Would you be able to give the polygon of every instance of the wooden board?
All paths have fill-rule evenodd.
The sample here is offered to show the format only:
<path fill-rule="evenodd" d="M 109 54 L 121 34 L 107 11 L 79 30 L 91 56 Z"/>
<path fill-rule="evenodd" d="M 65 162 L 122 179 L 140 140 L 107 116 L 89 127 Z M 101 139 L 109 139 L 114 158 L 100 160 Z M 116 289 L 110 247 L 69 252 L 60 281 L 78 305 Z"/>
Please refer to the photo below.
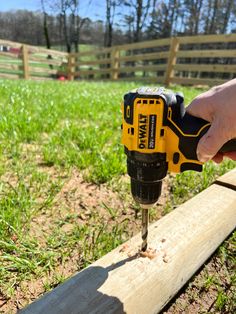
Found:
<path fill-rule="evenodd" d="M 104 59 L 106 58 L 102 59 L 93 60 L 89 61 L 91 60 L 85 61 L 78 61 L 74 64 L 76 64 L 76 66 L 87 65 L 96 65 L 105 64 L 109 64 L 111 63 L 111 59 L 109 58 Z"/>
<path fill-rule="evenodd" d="M 55 65 L 59 66 L 62 65 L 63 61 L 58 59 L 48 59 L 45 55 L 45 58 L 40 57 L 36 57 L 31 55 L 29 57 L 29 63 L 33 64 L 35 63 L 42 64 Z"/>
<path fill-rule="evenodd" d="M 207 72 L 226 73 L 236 73 L 236 64 L 227 65 L 221 64 L 222 65 L 208 64 L 178 64 L 174 65 L 174 70 L 179 71 L 183 71 L 192 72 L 190 71 L 197 72 Z"/>
<path fill-rule="evenodd" d="M 129 62 L 135 61 L 152 60 L 154 60 L 167 59 L 169 55 L 169 51 L 163 51 L 165 52 L 161 52 L 149 53 L 141 54 L 126 56 L 120 56 L 119 59 L 120 62 L 124 62 L 131 61 Z"/>
<path fill-rule="evenodd" d="M 41 74 L 47 76 L 52 74 L 55 75 L 58 73 L 58 70 L 56 69 L 43 68 L 43 67 L 41 68 L 29 67 L 30 74 L 32 75 L 37 74 Z"/>
<path fill-rule="evenodd" d="M 96 47 L 92 50 L 91 50 L 75 53 L 70 53 L 70 56 L 76 58 L 78 58 L 82 56 L 94 55 L 107 54 L 111 52 L 113 48 L 114 47 L 100 48 L 96 48 Z"/>
<path fill-rule="evenodd" d="M 217 184 L 225 186 L 234 190 L 236 190 L 236 167 L 235 169 L 218 178 L 216 181 Z"/>
<path fill-rule="evenodd" d="M 116 49 L 123 50 L 133 50 L 138 49 L 151 48 L 155 47 L 166 46 L 170 45 L 170 38 L 164 38 L 166 39 L 161 39 L 146 41 L 135 43 L 128 44 L 115 46 Z"/>
<path fill-rule="evenodd" d="M 139 82 L 139 80 L 141 85 L 143 82 L 150 83 L 159 84 L 163 84 L 164 82 L 164 76 L 144 76 L 146 77 L 140 76 L 133 76 L 131 77 L 124 77 L 120 78 L 120 80 L 125 81 L 132 81 Z"/>
<path fill-rule="evenodd" d="M 218 34 L 216 35 L 204 35 L 190 36 L 178 37 L 180 41 L 181 44 L 189 44 L 210 43 L 221 42 L 225 43 L 230 42 L 236 42 L 236 34 L 224 34 L 220 35 Z"/>
<path fill-rule="evenodd" d="M 4 63 L 0 63 L 0 69 L 15 70 L 19 70 L 22 66 L 21 62 L 20 64 L 9 64 L 5 63 L 4 65 Z"/>
<path fill-rule="evenodd" d="M 211 49 L 213 50 L 181 50 L 177 52 L 177 58 L 217 58 L 215 57 L 224 58 L 235 58 L 236 54 L 236 49 L 229 49 L 231 50 L 221 49 L 215 50 Z"/>
<path fill-rule="evenodd" d="M 11 73 L 0 73 L 0 78 L 13 79 L 18 79 L 22 78 L 23 74 L 22 72 L 22 75 L 15 74 Z"/>
<path fill-rule="evenodd" d="M 21 314 L 39 314 L 44 313 L 57 314 L 108 313 L 147 314 L 158 313 L 165 305 L 191 277 L 216 249 L 222 242 L 234 229 L 236 225 L 236 191 L 219 185 L 214 184 L 207 189 L 149 227 L 149 247 L 156 251 L 153 258 L 141 257 L 138 252 L 141 245 L 141 236 L 137 235 L 127 242 L 103 257 L 46 295 L 23 310 Z"/>
<path fill-rule="evenodd" d="M 18 59 L 19 55 L 18 53 L 16 54 L 8 52 L 4 52 L 0 51 L 0 56 L 5 56 L 3 57 Z M 7 59 L 6 61 L 8 61 Z"/>
<path fill-rule="evenodd" d="M 178 77 L 174 76 L 176 77 L 171 78 L 170 84 L 171 83 L 186 85 L 202 85 L 213 86 L 222 84 L 226 82 L 227 80 L 218 79 L 214 79 L 208 78 L 207 79 L 201 78 L 192 78 L 182 77 Z"/>
<path fill-rule="evenodd" d="M 144 71 L 151 72 L 162 71 L 166 70 L 166 65 L 161 64 L 159 65 L 148 65 L 140 66 L 124 67 L 120 67 L 118 70 L 118 72 L 122 73 L 123 72 L 127 72 L 125 73 L 132 72 Z"/>
<path fill-rule="evenodd" d="M 0 39 L 0 45 L 5 46 L 7 46 L 15 48 L 21 48 L 22 46 L 22 44 L 18 42 L 16 42 L 5 40 Z"/>
<path fill-rule="evenodd" d="M 106 69 L 101 69 L 87 70 L 81 69 L 73 74 L 76 76 L 89 75 L 99 74 L 97 75 L 109 73 L 112 71 L 112 68 L 108 68 Z"/>

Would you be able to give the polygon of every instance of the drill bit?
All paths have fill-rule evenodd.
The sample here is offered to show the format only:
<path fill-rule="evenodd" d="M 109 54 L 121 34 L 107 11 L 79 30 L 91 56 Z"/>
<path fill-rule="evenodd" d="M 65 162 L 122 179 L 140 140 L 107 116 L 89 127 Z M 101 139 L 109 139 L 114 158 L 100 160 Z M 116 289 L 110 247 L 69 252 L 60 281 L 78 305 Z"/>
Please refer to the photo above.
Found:
<path fill-rule="evenodd" d="M 141 249 L 144 253 L 147 249 L 147 242 L 148 232 L 149 214 L 149 205 L 145 205 L 143 204 L 141 205 L 142 211 L 142 242 Z"/>

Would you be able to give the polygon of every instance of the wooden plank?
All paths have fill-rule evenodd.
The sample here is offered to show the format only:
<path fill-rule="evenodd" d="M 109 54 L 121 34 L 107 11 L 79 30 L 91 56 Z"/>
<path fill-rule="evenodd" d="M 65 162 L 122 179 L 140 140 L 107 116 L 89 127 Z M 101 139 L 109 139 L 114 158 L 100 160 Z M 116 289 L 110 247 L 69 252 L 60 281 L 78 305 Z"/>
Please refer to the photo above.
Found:
<path fill-rule="evenodd" d="M 19 48 L 19 50 L 22 46 L 22 44 L 18 42 L 8 41 L 10 40 L 4 40 L 0 39 L 0 45 L 7 46 L 15 48 Z"/>
<path fill-rule="evenodd" d="M 174 66 L 174 70 L 179 71 L 188 71 L 204 72 L 208 72 L 227 73 L 225 72 L 232 73 L 236 73 L 236 64 L 227 65 L 219 64 L 221 65 L 209 64 L 177 64 Z"/>
<path fill-rule="evenodd" d="M 19 70 L 19 69 L 21 65 L 22 64 L 13 64 L 1 63 L 0 61 L 0 69 L 4 69 L 15 70 Z"/>
<path fill-rule="evenodd" d="M 152 259 L 140 257 L 139 252 L 141 244 L 141 236 L 137 235 L 125 244 L 112 251 L 46 295 L 23 310 L 21 314 L 35 314 L 48 313 L 52 314 L 81 313 L 105 313 L 150 314 L 159 313 L 168 302 L 204 263 L 224 240 L 234 229 L 236 225 L 236 192 L 228 188 L 214 184 L 149 227 L 149 247 L 155 251 Z"/>
<path fill-rule="evenodd" d="M 82 61 L 76 62 L 76 66 L 89 65 L 94 65 L 109 64 L 111 63 L 111 59 L 109 58 L 105 58 L 107 59 L 100 59 L 94 60 Z"/>
<path fill-rule="evenodd" d="M 215 50 L 211 49 L 213 50 L 181 50 L 177 52 L 177 58 L 182 58 L 180 57 L 187 58 L 216 58 L 220 57 L 229 58 L 235 58 L 236 56 L 236 49 L 232 49 L 228 50 L 224 49 Z"/>
<path fill-rule="evenodd" d="M 168 86 L 172 77 L 173 77 L 174 73 L 174 66 L 176 63 L 177 57 L 176 57 L 179 47 L 179 41 L 177 37 L 172 37 L 171 42 L 170 48 L 170 52 L 167 64 L 165 78 L 165 85 Z"/>
<path fill-rule="evenodd" d="M 145 71 L 152 72 L 161 71 L 165 71 L 167 67 L 167 65 L 159 64 L 161 65 L 150 65 L 138 66 L 124 67 L 120 67 L 118 71 L 119 73 L 126 72 L 132 72 Z"/>
<path fill-rule="evenodd" d="M 23 73 L 24 79 L 29 79 L 30 76 L 29 71 L 29 59 L 28 52 L 29 54 L 28 47 L 29 46 L 23 45 L 22 48 L 22 57 L 23 69 Z"/>
<path fill-rule="evenodd" d="M 118 79 L 118 75 L 120 64 L 118 60 L 120 54 L 120 50 L 119 50 L 115 48 L 114 48 L 111 53 L 111 61 L 110 59 L 111 64 L 112 72 L 111 70 L 110 76 L 112 80 L 116 80 Z"/>
<path fill-rule="evenodd" d="M 36 67 L 29 67 L 29 70 L 31 74 L 35 73 L 39 73 L 43 74 L 44 73 L 45 75 L 56 74 L 58 73 L 58 70 L 56 69 L 45 68 L 41 67 L 42 68 Z"/>
<path fill-rule="evenodd" d="M 120 56 L 119 59 L 120 62 L 131 61 L 131 62 L 134 61 L 152 60 L 154 60 L 167 59 L 169 56 L 169 51 L 163 51 L 165 52 L 160 52 L 150 53 L 140 54 L 128 56 Z"/>
<path fill-rule="evenodd" d="M 18 59 L 18 54 L 16 54 L 8 52 L 4 52 L 0 51 L 0 56 L 5 56 L 3 57 Z"/>
<path fill-rule="evenodd" d="M 88 75 L 99 74 L 103 74 L 110 73 L 112 70 L 112 68 L 108 68 L 106 69 L 102 69 L 86 70 L 80 69 L 80 71 L 75 72 L 74 75 L 77 76 Z"/>
<path fill-rule="evenodd" d="M 77 59 L 82 56 L 97 55 L 103 54 L 110 53 L 114 47 L 117 47 L 115 46 L 111 47 L 103 48 L 95 48 L 92 50 L 85 51 L 76 53 L 70 53 L 71 56 Z"/>
<path fill-rule="evenodd" d="M 165 39 L 161 39 L 146 41 L 135 43 L 128 44 L 122 45 L 118 45 L 114 47 L 118 49 L 121 50 L 133 50 L 138 49 L 151 48 L 155 47 L 166 46 L 170 45 L 171 38 L 166 38 Z"/>
<path fill-rule="evenodd" d="M 164 76 L 149 76 L 145 77 L 141 76 L 140 77 L 134 76 L 132 77 L 124 77 L 120 78 L 121 81 L 125 81 L 140 82 L 153 83 L 158 84 L 156 83 L 160 84 L 163 84 L 164 82 Z"/>
<path fill-rule="evenodd" d="M 216 181 L 217 184 L 224 184 L 226 186 L 230 187 L 232 189 L 236 190 L 236 167 L 235 169 L 218 178 Z"/>
<path fill-rule="evenodd" d="M 29 46 L 29 52 L 32 53 L 40 53 L 48 55 L 59 56 L 67 58 L 68 57 L 68 53 L 67 52 L 63 52 L 55 50 L 43 48 L 42 47 L 30 46 L 29 44 L 28 48 Z"/>
<path fill-rule="evenodd" d="M 195 43 L 193 44 L 202 43 L 213 43 L 218 42 L 223 43 L 232 42 L 236 42 L 236 34 L 225 34 L 221 35 L 217 34 L 218 35 L 204 35 L 190 36 L 178 37 L 179 39 L 180 44 L 190 44 Z"/>
<path fill-rule="evenodd" d="M 75 77 L 76 73 L 75 72 L 75 57 L 73 55 L 69 54 L 68 61 L 68 80 L 73 81 Z"/>
<path fill-rule="evenodd" d="M 32 56 L 30 54 L 29 58 L 29 62 L 32 63 L 38 63 L 42 64 L 55 65 L 59 66 L 64 62 L 61 60 L 49 59 L 45 57 L 45 58 L 38 57 Z"/>
<path fill-rule="evenodd" d="M 0 78 L 13 79 L 18 79 L 22 77 L 18 74 L 5 73 L 1 73 L 0 71 Z"/>
<path fill-rule="evenodd" d="M 228 80 L 216 79 L 210 79 L 192 78 L 178 77 L 175 77 L 171 78 L 171 83 L 187 85 L 204 85 L 213 86 L 222 84 L 226 82 Z"/>

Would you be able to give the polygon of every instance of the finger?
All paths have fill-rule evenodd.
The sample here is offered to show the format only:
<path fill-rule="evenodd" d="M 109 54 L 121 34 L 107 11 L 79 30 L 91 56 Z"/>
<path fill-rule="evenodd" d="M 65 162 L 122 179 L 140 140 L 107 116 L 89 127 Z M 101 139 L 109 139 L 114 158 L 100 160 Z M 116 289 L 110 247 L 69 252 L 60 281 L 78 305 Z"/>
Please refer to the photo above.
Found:
<path fill-rule="evenodd" d="M 221 124 L 220 119 L 216 119 L 212 124 L 209 130 L 208 131 L 200 140 L 197 147 L 197 154 L 198 158 L 201 162 L 205 162 L 213 158 L 217 154 L 220 149 L 228 140 L 228 135 L 227 124 L 226 126 Z"/>
<path fill-rule="evenodd" d="M 186 109 L 186 110 L 189 114 L 206 120 L 212 123 L 214 111 L 213 110 L 213 106 L 211 102 L 211 99 L 208 94 L 210 94 L 207 92 L 205 93 L 200 95 L 194 99 L 191 103 Z"/>
<path fill-rule="evenodd" d="M 227 152 L 229 153 L 226 153 L 223 155 L 231 159 L 236 161 L 236 152 Z"/>
<path fill-rule="evenodd" d="M 217 153 L 212 159 L 214 162 L 218 164 L 222 162 L 224 157 L 224 154 L 222 153 Z"/>

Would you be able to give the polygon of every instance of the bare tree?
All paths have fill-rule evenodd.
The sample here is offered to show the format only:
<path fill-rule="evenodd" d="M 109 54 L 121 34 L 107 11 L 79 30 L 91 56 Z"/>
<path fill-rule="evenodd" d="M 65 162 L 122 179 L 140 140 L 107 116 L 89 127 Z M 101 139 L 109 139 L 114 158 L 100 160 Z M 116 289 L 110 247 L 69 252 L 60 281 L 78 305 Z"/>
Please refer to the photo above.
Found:
<path fill-rule="evenodd" d="M 203 3 L 203 0 L 185 0 L 184 5 L 184 6 L 186 13 L 186 18 L 185 25 L 186 23 L 185 31 L 187 34 L 194 35 L 198 34 L 200 18 L 201 11 Z"/>
<path fill-rule="evenodd" d="M 130 9 L 130 14 L 126 16 L 126 21 L 128 21 L 134 25 L 129 25 L 129 29 L 133 29 L 133 41 L 136 42 L 140 41 L 141 37 L 142 29 L 143 31 L 149 12 L 150 14 L 150 8 L 151 0 L 132 0 L 128 2 L 124 0 L 124 5 Z"/>
<path fill-rule="evenodd" d="M 46 11 L 45 4 L 45 0 L 41 0 L 41 6 L 43 14 L 43 27 L 46 43 L 47 48 L 49 49 L 51 48 L 51 44 L 49 35 L 48 26 L 48 15 Z"/>
<path fill-rule="evenodd" d="M 180 7 L 180 2 L 179 0 L 175 0 L 163 1 L 159 2 L 155 0 L 153 0 L 151 7 L 151 12 L 152 10 L 151 17 L 151 22 L 148 28 L 148 33 L 150 34 L 151 38 L 164 38 L 172 36 L 172 35 L 177 33 L 177 29 L 175 27 L 179 18 L 181 12 Z"/>

